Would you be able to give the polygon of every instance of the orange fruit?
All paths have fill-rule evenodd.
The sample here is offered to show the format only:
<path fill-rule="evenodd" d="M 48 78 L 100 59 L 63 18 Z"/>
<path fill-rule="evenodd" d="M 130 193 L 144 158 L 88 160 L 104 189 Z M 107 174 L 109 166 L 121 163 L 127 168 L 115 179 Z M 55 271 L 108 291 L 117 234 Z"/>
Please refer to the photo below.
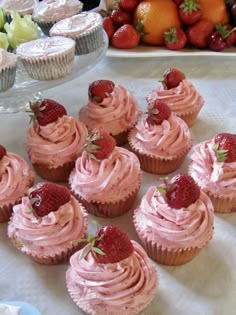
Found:
<path fill-rule="evenodd" d="M 163 45 L 164 43 L 163 34 L 171 28 L 169 27 L 175 27 L 177 28 L 181 26 L 181 23 L 179 18 L 178 13 L 177 5 L 171 0 L 145 0 L 140 2 L 135 11 L 134 18 L 135 25 L 139 20 L 143 26 L 143 30 L 146 34 L 142 36 L 142 42 L 152 45 Z"/>
<path fill-rule="evenodd" d="M 199 3 L 201 7 L 202 13 L 202 19 L 207 19 L 211 21 L 214 25 L 221 24 L 225 24 L 229 23 L 229 15 L 227 11 L 227 8 L 225 0 L 199 0 Z"/>

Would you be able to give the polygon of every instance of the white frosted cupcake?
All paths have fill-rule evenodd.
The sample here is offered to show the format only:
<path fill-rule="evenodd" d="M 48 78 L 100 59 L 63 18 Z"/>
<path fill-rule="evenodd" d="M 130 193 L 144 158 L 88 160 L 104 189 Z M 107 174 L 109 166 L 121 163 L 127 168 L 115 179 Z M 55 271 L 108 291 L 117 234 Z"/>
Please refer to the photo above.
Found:
<path fill-rule="evenodd" d="M 84 12 L 62 20 L 53 25 L 49 32 L 50 36 L 63 36 L 71 38 L 75 40 L 76 44 L 76 49 L 75 47 L 76 54 L 86 54 L 96 50 L 102 45 L 103 41 L 103 21 L 101 15 L 95 12 Z"/>
<path fill-rule="evenodd" d="M 37 80 L 49 80 L 58 79 L 64 77 L 71 72 L 74 60 L 75 44 L 74 40 L 68 38 L 62 37 L 56 37 L 42 38 L 25 43 L 22 44 L 17 47 L 16 52 L 25 69 L 30 77 Z"/>
<path fill-rule="evenodd" d="M 83 3 L 77 0 L 44 0 L 44 1 L 36 3 L 33 12 L 32 16 L 34 21 L 36 22 L 45 34 L 48 35 L 49 33 L 50 28 L 57 22 L 63 19 L 77 14 L 82 11 L 83 5 Z"/>
<path fill-rule="evenodd" d="M 17 62 L 17 58 L 15 54 L 11 53 L 8 52 L 3 49 L 0 48 L 0 92 L 5 91 L 9 89 L 13 86 L 15 82 L 16 72 Z"/>
<path fill-rule="evenodd" d="M 7 16 L 10 17 L 11 13 L 13 10 L 17 12 L 22 16 L 29 14 L 32 14 L 34 8 L 35 2 L 35 0 L 4 0 L 1 2 L 1 6 L 4 10 Z"/>

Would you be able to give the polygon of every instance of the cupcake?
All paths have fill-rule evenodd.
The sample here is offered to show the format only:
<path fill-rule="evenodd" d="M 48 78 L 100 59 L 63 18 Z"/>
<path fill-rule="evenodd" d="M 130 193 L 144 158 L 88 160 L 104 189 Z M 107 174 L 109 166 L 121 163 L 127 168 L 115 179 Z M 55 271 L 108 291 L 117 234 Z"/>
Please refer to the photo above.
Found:
<path fill-rule="evenodd" d="M 36 172 L 40 177 L 50 181 L 62 182 L 67 181 L 70 173 L 74 167 L 75 160 L 81 153 L 82 148 L 85 143 L 88 132 L 84 124 L 72 117 L 67 115 L 65 108 L 60 104 L 52 100 L 46 99 L 35 101 L 31 108 L 36 118 L 27 132 L 27 139 L 26 148 L 30 160 Z"/>
<path fill-rule="evenodd" d="M 138 120 L 140 113 L 136 98 L 124 87 L 120 85 L 115 85 L 111 80 L 97 80 L 90 84 L 88 91 L 89 100 L 86 106 L 82 107 L 79 112 L 79 119 L 84 122 L 89 129 L 99 128 L 101 127 L 114 137 L 118 146 L 120 146 L 126 143 L 128 133 L 134 126 Z"/>
<path fill-rule="evenodd" d="M 114 217 L 119 216 L 130 210 L 140 188 L 142 175 L 140 168 L 140 164 L 137 157 L 131 152 L 124 148 L 116 147 L 114 139 L 102 130 L 94 130 L 91 134 L 88 141 L 87 147 L 76 161 L 74 170 L 70 173 L 69 182 L 72 192 L 91 214 L 101 217 Z"/>
<path fill-rule="evenodd" d="M 116 226 L 106 226 L 97 233 L 97 241 L 95 237 L 95 246 L 88 244 L 84 249 L 77 252 L 70 258 L 70 265 L 66 274 L 66 282 L 69 293 L 72 299 L 86 314 L 106 315 L 116 315 L 120 314 L 127 315 L 134 315 L 138 314 L 148 306 L 155 296 L 158 282 L 156 269 L 144 250 L 137 242 L 129 240 L 128 236 Z M 97 253 L 102 251 L 103 255 Z"/>
<path fill-rule="evenodd" d="M 44 183 L 39 183 L 32 187 L 28 192 L 28 196 L 22 198 L 21 203 L 13 207 L 13 213 L 8 226 L 8 235 L 13 244 L 16 248 L 36 262 L 49 265 L 62 263 L 67 261 L 71 255 L 81 247 L 82 243 L 76 241 L 85 237 L 88 222 L 86 210 L 70 193 L 66 187 L 54 183 L 46 182 Z"/>
<path fill-rule="evenodd" d="M 179 265 L 187 263 L 195 257 L 207 244 L 212 237 L 213 233 L 213 227 L 214 211 L 212 203 L 210 199 L 199 187 L 194 181 L 190 175 L 182 173 L 177 175 L 170 180 L 159 187 L 151 186 L 143 197 L 139 206 L 134 212 L 134 224 L 138 235 L 146 251 L 151 258 L 157 262 L 166 265 Z"/>
<path fill-rule="evenodd" d="M 16 50 L 16 53 L 20 61 L 23 65 L 26 71 L 31 78 L 37 80 L 53 80 L 63 78 L 71 72 L 74 63 L 75 43 L 72 39 L 63 37 L 58 36 L 52 37 L 42 38 L 23 43 L 18 46 Z"/>
<path fill-rule="evenodd" d="M 0 146 L 0 222 L 7 222 L 11 215 L 12 211 L 12 207 L 16 204 L 20 202 L 22 197 L 27 194 L 28 188 L 32 186 L 34 182 L 34 174 L 24 159 L 18 155 L 7 151 L 1 144 Z"/>
<path fill-rule="evenodd" d="M 202 142 L 194 146 L 193 154 L 191 156 L 191 162 L 189 168 L 189 172 L 191 175 L 198 183 L 204 192 L 211 198 L 215 212 L 224 213 L 236 212 L 236 134 L 225 133 L 221 133 L 210 139 Z"/>
<path fill-rule="evenodd" d="M 0 47 L 0 93 L 9 89 L 14 85 L 16 76 L 17 60 L 17 58 L 15 54 L 8 52 Z"/>
<path fill-rule="evenodd" d="M 155 89 L 147 96 L 147 100 L 150 105 L 157 100 L 165 102 L 170 108 L 170 109 L 186 122 L 189 127 L 193 125 L 196 120 L 199 113 L 204 103 L 204 99 L 199 93 L 191 82 L 187 80 L 184 74 L 175 68 L 171 68 L 166 71 L 163 78 L 162 84 Z"/>
<path fill-rule="evenodd" d="M 50 36 L 63 36 L 68 37 L 74 39 L 76 44 L 75 48 L 75 52 L 77 55 L 81 55 L 90 53 L 96 50 L 101 47 L 104 41 L 103 28 L 103 21 L 102 17 L 99 13 L 93 12 L 84 12 L 62 20 L 53 25 L 49 32 Z"/>
<path fill-rule="evenodd" d="M 168 174 L 178 169 L 182 163 L 192 146 L 192 141 L 190 132 L 188 127 L 184 120 L 183 120 L 175 114 L 171 112 L 168 106 L 163 102 L 158 100 L 148 107 L 148 112 L 137 124 L 130 132 L 128 136 L 128 142 L 131 149 L 138 157 L 143 170 L 154 174 Z"/>
<path fill-rule="evenodd" d="M 17 12 L 22 16 L 29 15 L 33 13 L 34 6 L 36 2 L 35 0 L 5 0 L 1 1 L 1 6 L 4 10 L 8 18 L 10 18 L 12 10 Z"/>
<path fill-rule="evenodd" d="M 37 2 L 34 7 L 34 9 L 32 15 L 33 20 L 36 22 L 43 32 L 44 34 L 48 36 L 50 28 L 57 22 L 61 20 L 72 16 L 77 14 L 82 11 L 83 5 L 83 3 L 77 0 L 45 0 L 41 2 Z"/>

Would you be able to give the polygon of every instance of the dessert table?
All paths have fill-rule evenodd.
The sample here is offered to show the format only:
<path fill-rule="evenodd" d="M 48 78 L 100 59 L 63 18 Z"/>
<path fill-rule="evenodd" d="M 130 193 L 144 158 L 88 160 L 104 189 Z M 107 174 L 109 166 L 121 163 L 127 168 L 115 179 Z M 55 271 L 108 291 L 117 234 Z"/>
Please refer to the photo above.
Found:
<path fill-rule="evenodd" d="M 78 111 L 87 101 L 88 84 L 97 79 L 109 79 L 124 86 L 138 98 L 140 108 L 145 112 L 146 106 L 145 96 L 158 85 L 165 70 L 170 67 L 176 67 L 185 73 L 187 77 L 195 86 L 205 99 L 205 103 L 196 122 L 191 129 L 194 144 L 207 139 L 220 132 L 227 132 L 236 133 L 236 56 L 227 56 L 220 54 L 218 56 L 180 56 L 148 58 L 114 58 L 106 56 L 95 66 L 72 81 L 42 92 L 43 96 L 54 99 L 66 106 L 69 115 L 77 117 Z M 213 238 L 194 260 L 184 265 L 173 267 L 156 264 L 159 280 L 159 284 L 155 298 L 151 304 L 143 311 L 141 315 L 236 315 L 236 305 L 236 213 L 225 215 L 215 214 L 215 230 Z M 42 315 L 79 315 L 83 313 L 72 301 L 66 289 L 65 276 L 69 263 L 55 266 L 44 266 L 33 262 L 16 250 L 11 244 L 7 237 L 7 224 L 1 223 L 0 228 L 0 301 L 20 300 L 30 303 L 39 309 Z M 14 152 L 28 159 L 24 148 L 26 131 L 29 126 L 29 116 L 24 112 L 9 114 L 0 114 L 0 143 L 6 147 L 8 151 Z M 150 185 L 158 185 L 160 176 L 152 175 L 144 172 L 143 183 L 137 199 L 133 207 L 127 214 L 115 219 L 107 219 L 95 218 L 100 225 L 113 224 L 117 225 L 124 229 L 132 239 L 138 240 L 132 221 L 132 212 Z M 188 170 L 189 154 L 182 166 L 177 172 Z M 90 222 L 89 230 L 93 231 L 94 227 Z"/>

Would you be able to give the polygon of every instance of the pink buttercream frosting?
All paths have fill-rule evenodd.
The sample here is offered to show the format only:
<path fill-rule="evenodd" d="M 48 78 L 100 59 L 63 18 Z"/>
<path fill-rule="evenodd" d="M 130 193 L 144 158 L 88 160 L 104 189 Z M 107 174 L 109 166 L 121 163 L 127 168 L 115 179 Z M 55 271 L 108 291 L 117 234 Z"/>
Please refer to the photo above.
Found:
<path fill-rule="evenodd" d="M 75 167 L 70 176 L 69 181 L 72 191 L 79 195 L 88 201 L 107 202 L 115 202 L 124 198 L 130 195 L 130 193 L 135 192 L 140 185 L 141 177 L 140 163 L 136 155 L 124 148 L 117 147 L 104 159 L 99 161 L 88 157 L 87 153 L 84 151 L 81 156 L 76 160 Z"/>
<path fill-rule="evenodd" d="M 150 105 L 156 100 L 160 100 L 164 102 L 169 106 L 171 110 L 179 115 L 183 115 L 184 114 L 193 112 L 197 110 L 203 106 L 204 102 L 203 98 L 196 89 L 191 82 L 185 79 L 176 87 L 171 89 L 165 89 L 163 85 L 159 86 L 150 93 L 147 97 L 147 101 Z"/>
<path fill-rule="evenodd" d="M 132 315 L 137 314 L 147 306 L 155 296 L 158 283 L 156 269 L 144 250 L 137 242 L 133 241 L 134 251 L 128 258 L 116 263 L 106 264 L 100 264 L 96 262 L 90 251 L 85 258 L 82 258 L 83 250 L 79 251 L 72 256 L 70 260 L 70 266 L 66 274 L 67 285 L 70 294 L 75 303 L 89 314 L 98 315 L 117 315 L 121 314 L 126 315 Z"/>
<path fill-rule="evenodd" d="M 70 162 L 75 161 L 77 157 L 81 154 L 81 147 L 85 144 L 86 138 L 88 134 L 87 129 L 84 124 L 80 122 L 72 117 L 64 115 L 56 121 L 45 126 L 41 126 L 37 123 L 34 123 L 27 133 L 27 149 L 30 159 L 33 164 L 44 164 L 50 167 L 58 167 Z"/>
<path fill-rule="evenodd" d="M 186 208 L 176 209 L 169 207 L 165 200 L 164 195 L 157 190 L 157 187 L 151 186 L 143 197 L 139 207 L 135 210 L 134 219 L 136 229 L 141 238 L 147 239 L 165 248 L 174 248 L 183 249 L 191 247 L 203 247 L 211 238 L 213 234 L 213 226 L 214 212 L 212 204 L 207 195 L 203 192 L 201 192 L 200 196 L 195 203 Z"/>
<path fill-rule="evenodd" d="M 21 15 L 32 14 L 33 10 L 37 0 L 3 0 L 1 3 L 1 7 L 5 10 L 8 15 L 14 10 L 18 12 Z"/>
<path fill-rule="evenodd" d="M 135 98 L 127 89 L 120 85 L 115 85 L 113 92 L 107 97 L 103 99 L 103 100 L 100 104 L 89 101 L 87 105 L 81 108 L 79 115 L 80 120 L 84 122 L 90 130 L 91 129 L 101 127 L 109 133 L 113 135 L 116 135 L 133 127 L 136 123 L 140 114 L 137 101 Z"/>
<path fill-rule="evenodd" d="M 41 2 L 37 2 L 35 6 L 34 5 L 33 16 L 34 18 L 41 21 L 42 22 L 51 22 L 58 21 L 65 18 L 72 16 L 78 13 L 82 10 L 83 6 L 83 3 L 77 0 L 45 0 Z"/>
<path fill-rule="evenodd" d="M 189 171 L 191 175 L 198 183 L 202 188 L 214 194 L 218 194 L 223 196 L 232 198 L 236 196 L 236 162 L 226 163 L 228 162 L 218 162 L 217 160 L 215 151 L 213 149 L 214 143 L 214 139 L 210 139 L 194 146 L 194 150 L 190 160 L 192 160 L 189 167 Z"/>
<path fill-rule="evenodd" d="M 131 131 L 129 135 L 129 140 L 136 149 L 142 153 L 163 157 L 170 157 L 177 156 L 191 147 L 192 143 L 191 135 L 188 127 L 186 123 L 179 117 L 172 113 L 168 119 L 163 121 L 160 125 L 149 124 L 147 121 L 147 117 L 143 117 L 135 127 Z"/>
<path fill-rule="evenodd" d="M 8 152 L 0 161 L 0 207 L 10 204 L 14 203 L 27 193 L 28 188 L 33 184 L 34 180 L 34 172 L 30 168 L 25 160 L 18 155 L 13 153 Z"/>
<path fill-rule="evenodd" d="M 50 255 L 52 256 L 59 253 L 64 250 L 73 246 L 73 241 L 77 240 L 83 237 L 87 228 L 87 214 L 81 204 L 73 197 L 71 197 L 70 201 L 62 206 L 55 212 L 51 212 L 47 215 L 43 217 L 36 217 L 33 213 L 30 202 L 29 197 L 23 197 L 21 203 L 13 207 L 13 215 L 8 227 L 8 235 L 11 239 L 15 239 L 20 245 L 23 252 L 28 253 L 34 253 L 38 255 Z"/>

